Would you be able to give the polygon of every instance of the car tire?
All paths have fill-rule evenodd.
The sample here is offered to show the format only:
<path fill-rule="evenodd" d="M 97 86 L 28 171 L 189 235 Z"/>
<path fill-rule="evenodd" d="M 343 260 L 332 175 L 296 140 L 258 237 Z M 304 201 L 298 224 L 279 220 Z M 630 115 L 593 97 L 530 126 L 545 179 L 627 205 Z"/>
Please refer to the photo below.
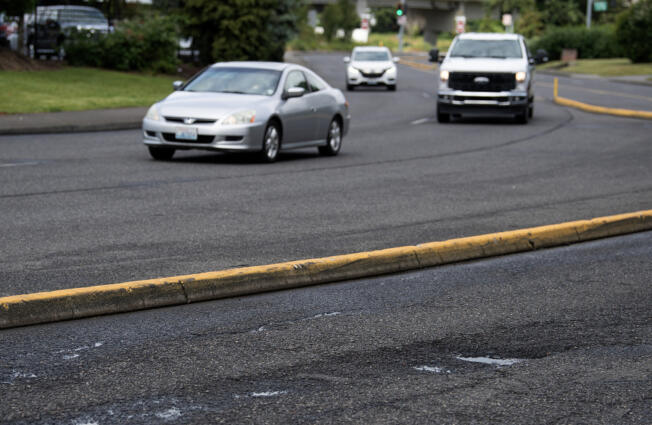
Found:
<path fill-rule="evenodd" d="M 389 85 L 387 86 L 389 91 L 396 91 L 396 85 Z"/>
<path fill-rule="evenodd" d="M 534 109 L 534 105 L 532 104 L 531 103 L 528 109 L 528 116 L 531 120 L 533 117 Z"/>
<path fill-rule="evenodd" d="M 525 106 L 521 112 L 516 115 L 516 122 L 520 124 L 527 124 L 530 112 L 528 111 L 530 110 L 529 106 Z"/>
<path fill-rule="evenodd" d="M 437 121 L 440 123 L 449 123 L 450 121 L 450 114 L 437 111 Z"/>
<path fill-rule="evenodd" d="M 272 121 L 266 127 L 263 138 L 262 149 L 260 153 L 260 157 L 263 162 L 271 163 L 276 161 L 281 147 L 281 132 L 278 124 Z"/>
<path fill-rule="evenodd" d="M 354 86 L 350 84 L 347 84 L 346 87 L 347 91 L 352 91 L 354 90 Z"/>
<path fill-rule="evenodd" d="M 338 118 L 333 118 L 329 125 L 327 137 L 327 142 L 325 146 L 321 146 L 318 148 L 321 155 L 330 156 L 334 156 L 338 154 L 341 148 L 342 142 L 342 127 Z"/>
<path fill-rule="evenodd" d="M 148 146 L 149 153 L 153 159 L 157 160 L 166 161 L 172 159 L 176 149 L 167 147 Z"/>

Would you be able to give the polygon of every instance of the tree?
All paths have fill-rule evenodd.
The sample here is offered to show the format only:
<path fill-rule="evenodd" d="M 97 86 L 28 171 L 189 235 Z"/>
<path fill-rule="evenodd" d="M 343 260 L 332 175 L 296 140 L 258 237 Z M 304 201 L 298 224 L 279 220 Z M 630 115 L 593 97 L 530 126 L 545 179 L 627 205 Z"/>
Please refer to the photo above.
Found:
<path fill-rule="evenodd" d="M 301 0 L 223 0 L 219 1 L 209 0 L 186 0 L 183 11 L 187 18 L 187 32 L 192 35 L 200 52 L 200 58 L 203 63 L 210 63 L 216 61 L 241 60 L 265 60 L 282 61 L 286 43 L 297 32 L 297 16 L 292 12 L 301 6 Z"/>
<path fill-rule="evenodd" d="M 359 26 L 360 21 L 353 3 L 349 0 L 337 0 L 337 2 L 328 4 L 324 9 L 321 16 L 321 22 L 324 29 L 324 34 L 327 40 L 331 40 L 338 29 L 344 30 L 346 39 L 350 38 L 352 30 Z"/>
<path fill-rule="evenodd" d="M 23 45 L 23 33 L 22 29 L 24 26 L 24 14 L 33 12 L 36 4 L 36 0 L 0 0 L 0 11 L 4 12 L 9 16 L 19 16 L 19 28 L 21 29 L 18 33 L 19 38 L 18 41 L 18 45 L 21 46 Z"/>
<path fill-rule="evenodd" d="M 633 62 L 652 62 L 652 44 L 650 41 L 650 29 L 652 26 L 652 0 L 640 0 L 629 9 L 621 14 L 617 21 L 616 37 L 626 56 Z"/>

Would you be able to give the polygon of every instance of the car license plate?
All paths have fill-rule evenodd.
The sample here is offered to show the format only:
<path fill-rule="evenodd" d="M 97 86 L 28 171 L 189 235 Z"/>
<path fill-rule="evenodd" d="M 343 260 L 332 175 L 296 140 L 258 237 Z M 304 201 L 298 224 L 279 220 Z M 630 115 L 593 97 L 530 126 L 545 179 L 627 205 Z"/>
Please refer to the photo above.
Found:
<path fill-rule="evenodd" d="M 374 85 L 378 84 L 378 79 L 369 79 L 367 84 Z"/>
<path fill-rule="evenodd" d="M 195 141 L 198 139 L 197 128 L 191 127 L 177 127 L 175 131 L 175 138 L 178 140 L 184 140 Z"/>

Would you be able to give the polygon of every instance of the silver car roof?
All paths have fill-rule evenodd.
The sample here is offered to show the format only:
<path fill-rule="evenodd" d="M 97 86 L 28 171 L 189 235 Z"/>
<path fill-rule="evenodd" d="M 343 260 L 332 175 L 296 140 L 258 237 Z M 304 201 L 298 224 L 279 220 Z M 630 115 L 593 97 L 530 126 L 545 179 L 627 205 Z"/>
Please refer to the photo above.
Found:
<path fill-rule="evenodd" d="M 251 61 L 234 61 L 230 62 L 219 62 L 212 65 L 211 67 L 242 67 L 260 69 L 265 69 L 281 71 L 287 68 L 290 64 L 279 62 L 252 61 Z"/>

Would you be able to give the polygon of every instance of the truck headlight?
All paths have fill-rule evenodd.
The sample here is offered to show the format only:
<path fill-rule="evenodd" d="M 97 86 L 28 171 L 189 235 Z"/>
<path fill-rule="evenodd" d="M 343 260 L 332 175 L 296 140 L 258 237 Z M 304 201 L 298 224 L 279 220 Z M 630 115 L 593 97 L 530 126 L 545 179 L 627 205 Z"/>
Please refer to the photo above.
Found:
<path fill-rule="evenodd" d="M 440 73 L 440 80 L 444 82 L 448 81 L 449 77 L 449 71 L 445 70 L 441 70 Z"/>
<path fill-rule="evenodd" d="M 161 119 L 157 106 L 157 104 L 153 104 L 149 109 L 146 114 L 145 118 L 151 120 L 156 121 L 160 121 Z"/>
<path fill-rule="evenodd" d="M 223 119 L 220 124 L 223 125 L 237 125 L 253 123 L 255 120 L 255 114 L 256 114 L 255 110 L 247 110 L 232 114 Z"/>
<path fill-rule="evenodd" d="M 521 83 L 525 81 L 527 76 L 526 72 L 520 71 L 515 74 L 515 78 L 518 83 Z"/>

